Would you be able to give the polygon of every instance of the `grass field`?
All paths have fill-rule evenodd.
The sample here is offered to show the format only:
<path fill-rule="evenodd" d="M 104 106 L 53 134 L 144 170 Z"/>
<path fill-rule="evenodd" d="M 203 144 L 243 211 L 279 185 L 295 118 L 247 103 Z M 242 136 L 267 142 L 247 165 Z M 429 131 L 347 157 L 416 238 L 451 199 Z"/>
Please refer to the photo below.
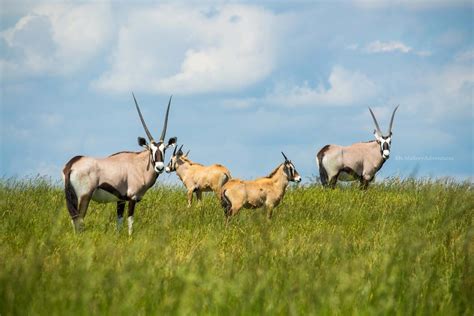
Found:
<path fill-rule="evenodd" d="M 352 187 L 324 190 L 319 186 L 290 189 L 269 222 L 261 210 L 243 210 L 225 229 L 223 211 L 214 196 L 206 196 L 202 205 L 187 209 L 185 193 L 181 188 L 159 187 L 148 192 L 136 210 L 134 235 L 129 237 L 126 230 L 116 232 L 115 206 L 92 203 L 85 221 L 86 231 L 78 235 L 73 233 L 62 190 L 41 179 L 28 181 L 2 180 L 0 187 L 0 315 L 38 315 L 95 314 L 126 315 L 155 314 L 278 315 L 323 314 L 474 315 L 474 198 L 472 184 L 463 184 L 409 180 L 401 182 L 396 180 L 371 186 L 366 193 Z"/>

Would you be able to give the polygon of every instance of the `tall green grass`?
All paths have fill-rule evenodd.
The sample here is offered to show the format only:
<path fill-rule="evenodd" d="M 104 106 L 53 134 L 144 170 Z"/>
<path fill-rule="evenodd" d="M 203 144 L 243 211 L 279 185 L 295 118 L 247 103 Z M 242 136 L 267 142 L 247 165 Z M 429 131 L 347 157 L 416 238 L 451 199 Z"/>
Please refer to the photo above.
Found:
<path fill-rule="evenodd" d="M 223 210 L 213 195 L 206 196 L 201 204 L 187 209 L 185 193 L 180 187 L 158 187 L 149 191 L 137 206 L 133 237 L 128 237 L 126 228 L 117 233 L 115 206 L 92 202 L 85 220 L 86 229 L 82 234 L 74 235 L 66 208 L 62 190 L 41 179 L 27 181 L 3 180 L 0 184 L 0 314 L 60 315 L 73 314 L 139 315 L 144 314 L 217 314 L 221 315 L 254 314 L 284 315 L 319 314 L 474 315 L 474 239 L 473 216 L 474 202 L 472 185 L 430 181 L 394 180 L 371 186 L 368 191 L 359 191 L 355 186 L 326 191 L 318 186 L 291 188 L 269 222 L 261 210 L 242 210 L 229 226 L 225 228 Z"/>

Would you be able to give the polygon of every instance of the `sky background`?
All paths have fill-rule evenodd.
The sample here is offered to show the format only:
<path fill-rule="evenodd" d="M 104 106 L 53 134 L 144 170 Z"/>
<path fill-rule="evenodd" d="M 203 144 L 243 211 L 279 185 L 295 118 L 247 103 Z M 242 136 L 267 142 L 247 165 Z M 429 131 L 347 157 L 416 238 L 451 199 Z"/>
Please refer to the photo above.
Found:
<path fill-rule="evenodd" d="M 462 180 L 473 177 L 474 6 L 471 1 L 354 1 L 168 2 L 140 1 L 133 4 L 123 1 L 2 1 L 0 13 L 1 121 L 1 177 L 45 175 L 59 180 L 62 166 L 74 155 L 106 156 L 122 150 L 140 150 L 136 138 L 145 135 L 134 107 L 131 91 L 136 95 L 148 125 L 154 135 L 159 138 L 168 97 L 173 95 L 167 136 L 177 136 L 192 160 L 205 164 L 220 163 L 228 167 L 234 177 L 249 179 L 268 174 L 282 159 L 281 150 L 289 157 L 305 180 L 318 174 L 314 155 L 326 144 L 344 145 L 373 139 L 373 123 L 367 107 L 372 106 L 383 131 L 387 129 L 393 107 L 400 105 L 394 121 L 391 157 L 378 174 L 379 179 L 392 176 L 451 177 Z M 175 182 L 176 175 L 163 175 L 158 181 Z"/>

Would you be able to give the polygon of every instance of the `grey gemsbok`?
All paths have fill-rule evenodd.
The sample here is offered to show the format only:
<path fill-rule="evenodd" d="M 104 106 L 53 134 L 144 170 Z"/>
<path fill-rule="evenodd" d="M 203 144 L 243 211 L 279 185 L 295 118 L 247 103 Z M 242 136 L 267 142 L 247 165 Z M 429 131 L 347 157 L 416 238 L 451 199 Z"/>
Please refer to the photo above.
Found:
<path fill-rule="evenodd" d="M 292 162 L 288 159 L 282 151 L 284 162 L 276 167 L 267 177 L 260 178 L 250 181 L 246 181 L 238 179 L 231 179 L 222 187 L 221 194 L 221 202 L 226 218 L 226 224 L 228 224 L 230 218 L 238 213 L 241 208 L 257 208 L 264 207 L 267 211 L 267 215 L 270 220 L 274 208 L 279 205 L 284 196 L 289 181 L 300 182 L 301 178 Z"/>
<path fill-rule="evenodd" d="M 319 166 L 320 180 L 324 186 L 335 187 L 337 180 L 346 181 L 350 181 L 359 180 L 362 189 L 366 189 L 370 181 L 374 179 L 375 174 L 378 172 L 390 155 L 391 142 L 392 136 L 392 127 L 395 113 L 399 106 L 396 106 L 392 114 L 388 131 L 386 135 L 383 135 L 374 114 L 370 108 L 369 110 L 375 124 L 376 129 L 374 131 L 375 140 L 367 142 L 361 142 L 353 144 L 349 146 L 329 145 L 324 146 L 317 154 L 316 162 Z"/>
<path fill-rule="evenodd" d="M 82 156 L 75 156 L 66 164 L 63 170 L 63 178 L 65 185 L 66 202 L 75 230 L 83 230 L 83 220 L 86 214 L 90 199 L 102 203 L 117 202 L 117 223 L 119 229 L 122 225 L 125 204 L 128 200 L 128 233 L 131 234 L 133 230 L 133 219 L 135 204 L 140 201 L 148 189 L 156 182 L 158 175 L 164 171 L 165 149 L 171 146 L 175 146 L 177 139 L 173 137 L 169 139 L 167 144 L 164 143 L 167 127 L 168 118 L 171 101 L 170 97 L 167 108 L 162 132 L 159 141 L 155 141 L 146 125 L 134 95 L 132 94 L 139 117 L 149 140 L 149 144 L 143 137 L 138 137 L 138 144 L 146 149 L 140 152 L 131 152 L 127 151 L 119 152 L 105 158 L 97 158 Z"/>
<path fill-rule="evenodd" d="M 231 178 L 230 171 L 224 166 L 219 164 L 215 164 L 207 166 L 191 161 L 188 157 L 189 151 L 185 154 L 182 153 L 182 144 L 179 150 L 174 149 L 173 155 L 166 169 L 167 174 L 174 171 L 186 187 L 188 200 L 188 207 L 191 207 L 193 193 L 196 193 L 198 201 L 201 201 L 202 192 L 213 191 L 219 199 L 222 186 Z"/>

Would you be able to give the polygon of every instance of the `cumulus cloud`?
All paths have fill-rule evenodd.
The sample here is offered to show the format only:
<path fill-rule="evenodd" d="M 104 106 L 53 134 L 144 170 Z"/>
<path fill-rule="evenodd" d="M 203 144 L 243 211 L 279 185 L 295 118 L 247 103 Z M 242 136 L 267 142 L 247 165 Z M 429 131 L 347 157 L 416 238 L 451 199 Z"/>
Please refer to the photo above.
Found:
<path fill-rule="evenodd" d="M 431 122 L 442 122 L 451 119 L 467 119 L 473 117 L 472 106 L 472 91 L 474 91 L 474 74 L 471 67 L 462 63 L 457 62 L 448 64 L 434 71 L 428 71 L 415 75 L 419 78 L 413 79 L 413 86 L 417 87 L 416 92 L 400 96 L 396 102 L 399 102 L 414 113 L 423 113 L 423 118 Z"/>
<path fill-rule="evenodd" d="M 321 83 L 313 87 L 306 82 L 301 85 L 294 85 L 290 86 L 282 84 L 276 86 L 265 98 L 267 102 L 290 106 L 311 105 L 315 106 L 322 105 L 350 105 L 368 99 L 376 94 L 376 85 L 364 74 L 358 71 L 351 71 L 339 66 L 334 66 L 328 78 L 329 87 L 326 88 L 324 84 Z"/>
<path fill-rule="evenodd" d="M 0 34 L 0 40 L 6 51 L 0 59 L 0 65 L 7 78 L 12 77 L 51 74 L 68 74 L 75 71 L 96 56 L 106 43 L 111 33 L 112 20 L 108 4 L 63 4 L 55 3 L 54 5 L 48 4 L 41 4 L 35 7 L 26 15 L 19 19 L 13 27 L 3 30 Z"/>
<path fill-rule="evenodd" d="M 128 92 L 132 89 L 156 93 L 194 93 L 236 90 L 253 84 L 267 77 L 275 67 L 275 46 L 278 40 L 279 32 L 284 26 L 278 15 L 259 7 L 247 5 L 223 5 L 211 10 L 200 7 L 167 4 L 157 6 L 151 9 L 139 9 L 131 13 L 126 24 L 121 27 L 117 46 L 111 58 L 111 68 L 103 74 L 92 85 L 99 90 L 115 92 Z"/>
<path fill-rule="evenodd" d="M 280 82 L 274 85 L 273 88 L 261 97 L 253 97 L 232 99 L 223 99 L 222 104 L 226 108 L 242 109 L 249 108 L 261 105 L 266 106 L 271 106 L 276 105 L 285 107 L 306 106 L 344 106 L 356 104 L 359 102 L 367 100 L 377 94 L 377 85 L 364 74 L 358 71 L 350 71 L 341 66 L 334 66 L 327 80 L 328 85 L 322 83 L 312 86 L 306 81 L 299 85 L 295 84 Z"/>

